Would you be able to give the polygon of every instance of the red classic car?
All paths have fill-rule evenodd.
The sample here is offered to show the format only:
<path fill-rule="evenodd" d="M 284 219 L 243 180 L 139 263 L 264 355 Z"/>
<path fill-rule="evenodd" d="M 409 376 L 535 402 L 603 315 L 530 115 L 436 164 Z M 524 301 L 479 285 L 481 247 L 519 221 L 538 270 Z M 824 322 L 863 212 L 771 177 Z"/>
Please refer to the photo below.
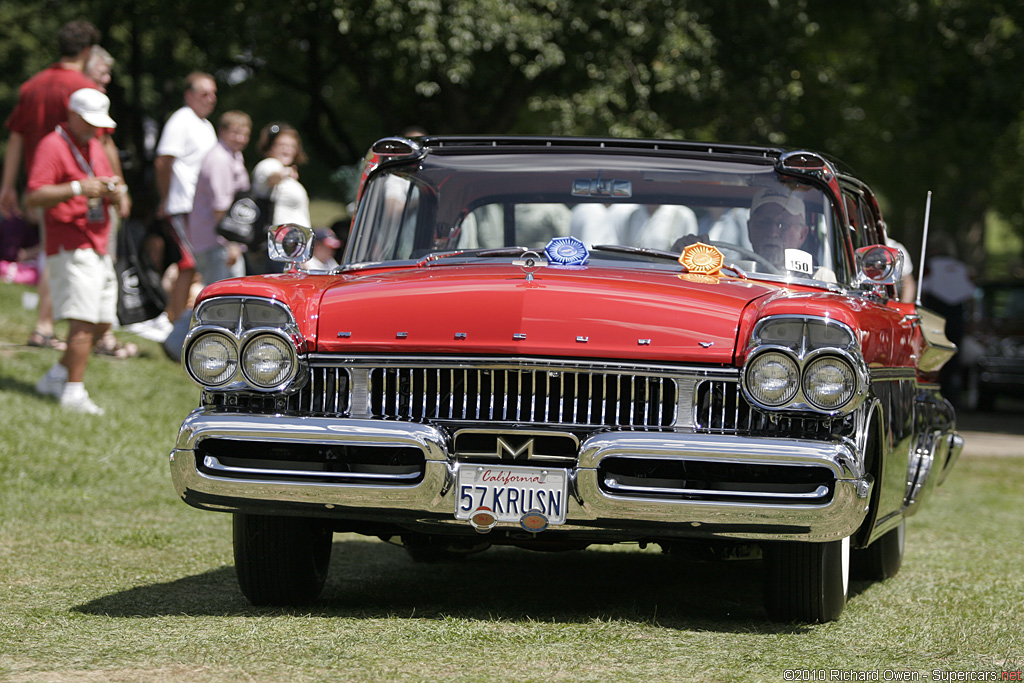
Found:
<path fill-rule="evenodd" d="M 328 273 L 300 271 L 217 282 L 203 290 L 183 352 L 183 367 L 203 389 L 201 404 L 183 423 L 170 459 L 175 488 L 190 506 L 234 514 L 234 553 L 241 590 L 253 604 L 290 604 L 316 599 L 323 589 L 334 532 L 353 532 L 402 542 L 416 560 L 454 559 L 499 543 L 547 550 L 616 542 L 655 543 L 672 553 L 763 559 L 765 609 L 772 620 L 835 620 L 845 606 L 850 574 L 879 580 L 897 573 L 903 553 L 904 522 L 950 470 L 962 447 L 952 408 L 939 392 L 935 374 L 955 350 L 942 334 L 942 320 L 894 297 L 901 256 L 884 245 L 884 224 L 870 189 L 818 153 L 748 146 L 622 139 L 443 136 L 379 141 L 367 156 L 351 231 L 340 268 Z M 298 264 L 307 260 L 313 233 L 303 226 L 282 225 L 269 235 L 271 255 Z"/>

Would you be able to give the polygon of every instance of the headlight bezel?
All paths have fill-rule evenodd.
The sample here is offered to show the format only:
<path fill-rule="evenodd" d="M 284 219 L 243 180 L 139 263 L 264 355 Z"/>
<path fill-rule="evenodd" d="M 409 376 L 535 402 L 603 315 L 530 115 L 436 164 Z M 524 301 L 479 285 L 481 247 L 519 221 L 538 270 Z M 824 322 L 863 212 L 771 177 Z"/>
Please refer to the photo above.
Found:
<path fill-rule="evenodd" d="M 262 297 L 246 296 L 226 296 L 207 299 L 200 303 L 193 312 L 192 325 L 182 346 L 181 362 L 190 378 L 205 390 L 220 392 L 241 391 L 291 394 L 301 389 L 305 382 L 305 343 L 289 307 L 281 301 Z M 252 341 L 264 335 L 274 335 L 285 347 L 291 367 L 285 378 L 273 384 L 251 383 L 243 370 L 243 355 Z M 215 384 L 203 382 L 190 368 L 196 344 L 209 334 L 221 334 L 232 342 L 235 354 L 234 373 Z"/>
<path fill-rule="evenodd" d="M 769 412 L 813 413 L 830 416 L 840 416 L 848 414 L 857 408 L 866 397 L 869 385 L 869 374 L 853 330 L 845 324 L 825 317 L 793 315 L 767 316 L 755 325 L 748 346 L 749 352 L 740 374 L 740 386 L 745 399 L 756 408 Z M 752 385 L 751 371 L 768 354 L 783 354 L 796 364 L 798 389 L 789 401 L 784 403 L 772 403 L 760 399 L 761 393 Z M 845 400 L 830 407 L 807 387 L 808 373 L 818 363 L 829 358 L 835 359 L 849 369 L 853 379 L 853 386 Z"/>

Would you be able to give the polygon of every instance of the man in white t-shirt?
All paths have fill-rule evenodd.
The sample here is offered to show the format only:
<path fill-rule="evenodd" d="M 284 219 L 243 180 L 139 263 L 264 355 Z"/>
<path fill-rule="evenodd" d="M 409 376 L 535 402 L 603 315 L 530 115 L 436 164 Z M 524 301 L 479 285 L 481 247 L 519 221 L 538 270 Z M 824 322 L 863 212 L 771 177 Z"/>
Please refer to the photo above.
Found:
<path fill-rule="evenodd" d="M 217 144 L 217 133 L 207 117 L 212 113 L 217 101 L 217 87 L 213 77 L 206 73 L 194 72 L 187 77 L 184 95 L 185 105 L 172 114 L 165 125 L 157 146 L 154 167 L 157 187 L 161 197 L 157 217 L 166 218 L 172 227 L 172 236 L 179 248 L 178 277 L 172 289 L 167 312 L 172 321 L 182 314 L 186 306 L 189 291 L 195 271 L 194 255 L 187 237 L 187 219 L 192 210 L 196 184 L 205 155 Z"/>

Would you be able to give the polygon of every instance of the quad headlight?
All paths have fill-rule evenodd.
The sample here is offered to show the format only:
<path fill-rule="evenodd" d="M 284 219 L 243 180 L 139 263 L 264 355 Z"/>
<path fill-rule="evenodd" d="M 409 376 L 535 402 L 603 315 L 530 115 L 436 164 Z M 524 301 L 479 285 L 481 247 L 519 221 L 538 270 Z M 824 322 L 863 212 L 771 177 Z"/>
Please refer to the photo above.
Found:
<path fill-rule="evenodd" d="M 242 352 L 241 361 L 242 374 L 248 383 L 261 388 L 274 388 L 286 383 L 294 376 L 297 365 L 297 361 L 294 346 L 281 337 L 275 334 L 264 333 L 255 336 L 247 342 Z"/>
<path fill-rule="evenodd" d="M 192 378 L 198 383 L 205 386 L 216 387 L 227 383 L 235 376 L 238 365 L 238 354 L 234 337 L 216 331 L 202 335 L 190 344 L 185 360 L 187 370 Z"/>
<path fill-rule="evenodd" d="M 817 408 L 828 411 L 840 409 L 853 398 L 857 388 L 857 376 L 851 364 L 840 357 L 830 356 L 823 356 L 817 358 L 807 365 L 804 371 L 802 385 L 803 393 L 808 402 Z"/>
<path fill-rule="evenodd" d="M 745 375 L 745 386 L 755 400 L 762 405 L 773 407 L 785 405 L 794 399 L 800 386 L 800 373 L 795 361 L 786 354 L 778 352 L 767 352 L 760 355 L 748 365 Z"/>

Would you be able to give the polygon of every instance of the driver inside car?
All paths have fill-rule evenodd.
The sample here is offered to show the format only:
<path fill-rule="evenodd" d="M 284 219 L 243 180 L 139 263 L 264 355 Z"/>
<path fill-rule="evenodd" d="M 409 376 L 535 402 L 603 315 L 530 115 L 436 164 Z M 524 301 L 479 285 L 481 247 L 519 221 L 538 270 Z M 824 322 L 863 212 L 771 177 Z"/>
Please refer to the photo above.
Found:
<path fill-rule="evenodd" d="M 754 195 L 748 227 L 748 234 L 753 250 L 763 257 L 780 271 L 788 269 L 786 250 L 790 249 L 797 250 L 805 243 L 809 229 L 806 223 L 804 202 L 790 191 L 779 188 L 763 188 Z"/>
<path fill-rule="evenodd" d="M 747 228 L 747 235 L 753 252 L 762 258 L 763 263 L 752 262 L 752 267 L 758 271 L 765 271 L 765 265 L 771 266 L 769 271 L 782 274 L 794 272 L 826 282 L 836 282 L 834 271 L 814 264 L 813 249 L 805 249 L 810 233 L 806 218 L 805 202 L 786 187 L 764 187 L 757 191 L 752 199 Z M 699 241 L 717 243 L 707 234 L 683 236 L 675 242 L 671 251 L 681 251 L 687 246 Z M 722 244 L 723 249 L 729 250 L 729 244 Z"/>

